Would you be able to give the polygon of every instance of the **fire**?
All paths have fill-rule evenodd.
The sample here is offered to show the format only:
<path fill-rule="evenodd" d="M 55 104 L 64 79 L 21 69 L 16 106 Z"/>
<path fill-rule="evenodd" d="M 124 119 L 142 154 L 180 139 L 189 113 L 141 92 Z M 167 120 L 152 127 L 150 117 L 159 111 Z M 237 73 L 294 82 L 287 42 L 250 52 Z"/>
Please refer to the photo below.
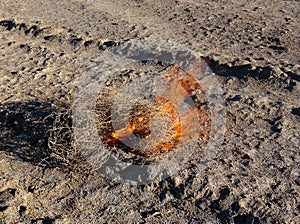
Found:
<path fill-rule="evenodd" d="M 141 112 L 138 112 L 139 108 L 138 105 L 134 110 L 129 122 L 125 127 L 118 130 L 114 130 L 104 142 L 107 145 L 116 145 L 129 140 L 134 136 L 136 136 L 147 141 L 149 140 L 149 148 L 145 151 L 140 151 L 139 149 L 131 148 L 130 151 L 146 156 L 167 152 L 175 148 L 181 142 L 188 142 L 200 138 L 200 137 L 207 138 L 209 130 L 204 130 L 210 120 L 204 110 L 201 110 L 197 102 L 193 101 L 193 104 L 185 111 L 180 115 L 175 106 L 182 102 L 187 98 L 191 98 L 196 90 L 201 90 L 201 86 L 192 76 L 175 65 L 167 75 L 162 79 L 167 83 L 168 89 L 167 96 L 156 96 L 154 99 L 154 104 L 145 111 Z M 154 117 L 164 119 L 165 130 L 163 135 L 156 138 L 154 138 L 153 130 L 151 130 L 151 121 Z M 205 124 L 204 126 L 195 128 L 195 118 L 202 120 Z"/>

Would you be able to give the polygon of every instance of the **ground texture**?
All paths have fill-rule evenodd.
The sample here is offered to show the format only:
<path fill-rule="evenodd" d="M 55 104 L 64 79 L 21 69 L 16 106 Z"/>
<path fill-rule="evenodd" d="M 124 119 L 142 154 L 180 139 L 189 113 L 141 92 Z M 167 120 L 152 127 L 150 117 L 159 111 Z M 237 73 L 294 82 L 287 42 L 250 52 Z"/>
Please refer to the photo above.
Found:
<path fill-rule="evenodd" d="M 121 1 L 67 0 L 43 2 L 30 0 L 24 1 L 15 0 L 0 2 L 0 217 L 0 223 L 300 223 L 300 163 L 299 153 L 300 149 L 300 68 L 299 19 L 300 1 L 278 0 L 259 1 L 233 0 L 195 1 L 185 0 L 171 1 L 125 0 Z M 167 40 L 186 46 L 205 58 L 222 86 L 226 103 L 226 132 L 216 157 L 200 172 L 193 166 L 201 160 L 201 154 L 191 160 L 185 169 L 161 182 L 138 186 L 114 183 L 84 163 L 84 159 L 68 158 L 69 153 L 55 153 L 49 145 L 50 133 L 57 121 L 58 114 L 68 114 L 76 86 L 91 60 L 117 46 L 129 43 L 134 40 L 146 40 L 150 38 Z"/>

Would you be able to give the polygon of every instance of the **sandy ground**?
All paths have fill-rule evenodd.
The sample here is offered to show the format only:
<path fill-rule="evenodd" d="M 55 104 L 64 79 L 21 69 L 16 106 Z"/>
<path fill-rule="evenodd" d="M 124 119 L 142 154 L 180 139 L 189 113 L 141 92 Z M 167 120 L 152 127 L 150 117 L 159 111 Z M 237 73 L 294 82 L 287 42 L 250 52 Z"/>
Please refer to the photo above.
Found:
<path fill-rule="evenodd" d="M 300 138 L 300 86 L 299 1 L 258 1 L 235 0 L 193 1 L 151 1 L 143 0 L 103 1 L 99 0 L 17 1 L 1 1 L 0 6 L 0 131 L 0 223 L 300 223 L 299 207 L 300 187 L 299 160 Z M 126 46 L 137 40 L 147 44 L 149 40 L 162 40 L 191 49 L 206 60 L 224 91 L 226 126 L 226 131 L 214 157 L 202 170 L 196 169 L 202 158 L 202 153 L 195 154 L 179 172 L 161 181 L 140 186 L 116 183 L 95 170 L 83 159 L 68 158 L 71 145 L 62 145 L 55 153 L 49 145 L 50 134 L 60 114 L 66 114 L 73 102 L 74 92 L 87 68 L 100 56 L 108 53 L 116 46 Z"/>

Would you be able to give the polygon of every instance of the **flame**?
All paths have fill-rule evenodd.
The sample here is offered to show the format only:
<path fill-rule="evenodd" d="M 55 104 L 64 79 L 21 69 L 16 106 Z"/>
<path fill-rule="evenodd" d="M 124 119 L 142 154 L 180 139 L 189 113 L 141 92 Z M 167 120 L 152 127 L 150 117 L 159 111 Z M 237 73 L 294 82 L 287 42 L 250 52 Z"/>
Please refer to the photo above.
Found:
<path fill-rule="evenodd" d="M 195 129 L 195 116 L 197 118 L 202 117 L 202 119 L 209 120 L 208 115 L 203 110 L 199 110 L 198 105 L 191 105 L 191 107 L 181 115 L 178 112 L 176 108 L 176 102 L 182 102 L 187 97 L 191 97 L 194 93 L 194 91 L 201 88 L 200 84 L 194 79 L 192 75 L 180 69 L 178 65 L 175 65 L 167 75 L 163 79 L 167 84 L 169 88 L 166 97 L 157 96 L 154 101 L 155 106 L 151 108 L 147 113 L 139 113 L 138 116 L 133 116 L 125 127 L 118 130 L 113 131 L 105 142 L 108 145 L 114 145 L 122 142 L 122 141 L 130 139 L 134 135 L 135 135 L 147 140 L 152 139 L 153 135 L 150 129 L 150 121 L 155 116 L 166 118 L 168 126 L 164 137 L 158 142 L 154 142 L 152 145 L 153 147 L 146 152 L 140 152 L 133 148 L 132 151 L 145 155 L 167 152 L 175 148 L 179 142 L 186 142 L 200 137 L 199 132 L 205 132 L 201 137 L 208 138 L 207 130 L 203 130 L 203 127 L 199 129 Z"/>

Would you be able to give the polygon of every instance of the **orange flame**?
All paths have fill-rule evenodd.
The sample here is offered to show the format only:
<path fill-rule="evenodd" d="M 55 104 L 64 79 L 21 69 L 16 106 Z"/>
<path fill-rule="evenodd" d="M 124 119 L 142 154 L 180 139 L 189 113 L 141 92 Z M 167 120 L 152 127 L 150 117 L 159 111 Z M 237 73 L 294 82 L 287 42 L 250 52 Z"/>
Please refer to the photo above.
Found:
<path fill-rule="evenodd" d="M 154 144 L 152 149 L 148 150 L 146 154 L 145 152 L 139 154 L 146 155 L 165 152 L 174 149 L 180 141 L 186 142 L 199 137 L 199 132 L 207 132 L 201 136 L 205 138 L 208 138 L 207 130 L 203 130 L 195 129 L 195 123 L 194 119 L 202 116 L 206 121 L 209 120 L 208 115 L 203 110 L 201 111 L 198 107 L 194 105 L 186 111 L 180 116 L 174 105 L 174 102 L 182 102 L 185 98 L 193 95 L 194 90 L 201 89 L 200 84 L 194 79 L 192 75 L 187 73 L 180 69 L 178 65 L 175 65 L 164 79 L 168 83 L 169 90 L 166 98 L 162 97 L 155 97 L 155 106 L 149 114 L 145 114 L 134 117 L 130 120 L 130 123 L 123 128 L 115 131 L 111 133 L 109 138 L 104 142 L 109 145 L 114 145 L 128 139 L 134 134 L 141 136 L 145 139 L 149 139 L 152 135 L 149 124 L 153 114 L 162 117 L 167 117 L 169 120 L 168 125 L 169 125 L 166 136 L 159 142 Z M 133 151 L 138 152 L 138 150 L 132 149 Z"/>

